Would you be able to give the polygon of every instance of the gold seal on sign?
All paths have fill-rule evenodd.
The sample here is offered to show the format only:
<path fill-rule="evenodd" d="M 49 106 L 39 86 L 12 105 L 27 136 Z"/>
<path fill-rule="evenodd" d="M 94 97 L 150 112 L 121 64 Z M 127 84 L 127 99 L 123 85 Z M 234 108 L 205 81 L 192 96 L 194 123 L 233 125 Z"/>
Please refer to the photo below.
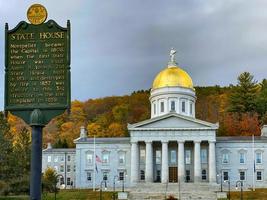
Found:
<path fill-rule="evenodd" d="M 43 5 L 39 4 L 34 4 L 30 6 L 27 12 L 27 17 L 31 24 L 38 25 L 44 22 L 47 18 L 47 11 L 45 7 Z"/>

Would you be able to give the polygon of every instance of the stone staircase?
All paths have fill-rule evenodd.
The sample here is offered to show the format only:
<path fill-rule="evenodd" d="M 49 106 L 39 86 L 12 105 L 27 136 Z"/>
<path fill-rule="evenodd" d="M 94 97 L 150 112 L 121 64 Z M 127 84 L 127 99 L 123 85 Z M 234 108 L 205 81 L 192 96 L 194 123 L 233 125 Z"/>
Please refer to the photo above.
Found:
<path fill-rule="evenodd" d="M 179 184 L 177 183 L 168 183 L 168 185 L 160 183 L 138 183 L 136 186 L 132 187 L 130 191 L 129 200 L 163 200 L 170 195 L 171 195 L 179 199 L 179 195 L 181 198 L 181 200 L 216 200 L 216 191 L 218 191 L 220 187 L 216 184 L 204 183 L 181 183 L 180 186 L 180 196 L 179 193 Z"/>

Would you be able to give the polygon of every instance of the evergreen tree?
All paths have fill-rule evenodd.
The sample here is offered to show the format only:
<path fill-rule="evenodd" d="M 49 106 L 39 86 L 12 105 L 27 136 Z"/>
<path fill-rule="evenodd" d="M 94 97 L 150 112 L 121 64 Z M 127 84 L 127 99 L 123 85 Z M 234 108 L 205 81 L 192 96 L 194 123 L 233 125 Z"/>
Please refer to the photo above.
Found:
<path fill-rule="evenodd" d="M 230 100 L 229 111 L 232 112 L 242 113 L 249 112 L 255 112 L 256 110 L 256 98 L 259 88 L 256 82 L 253 78 L 253 74 L 252 76 L 249 72 L 244 72 L 238 76 L 238 84 L 237 86 L 233 88 L 233 92 L 230 96 Z"/>
<path fill-rule="evenodd" d="M 263 79 L 263 80 L 260 84 L 261 87 L 259 95 L 257 97 L 256 101 L 256 105 L 257 111 L 261 118 L 261 120 L 264 124 L 265 123 L 267 122 L 266 120 L 267 112 L 267 80 L 265 79 Z"/>

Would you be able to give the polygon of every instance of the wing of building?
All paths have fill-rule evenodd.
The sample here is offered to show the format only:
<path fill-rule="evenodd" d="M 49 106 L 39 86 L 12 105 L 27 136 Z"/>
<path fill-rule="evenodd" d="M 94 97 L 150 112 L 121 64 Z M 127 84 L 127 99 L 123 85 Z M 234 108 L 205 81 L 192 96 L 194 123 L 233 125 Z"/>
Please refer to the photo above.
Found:
<path fill-rule="evenodd" d="M 253 138 L 251 137 L 216 137 L 216 132 L 218 128 L 218 124 L 214 124 L 204 121 L 195 118 L 195 109 L 196 95 L 192 80 L 188 74 L 176 64 L 173 54 L 171 60 L 167 65 L 156 77 L 153 82 L 150 96 L 151 108 L 151 118 L 147 120 L 133 124 L 128 124 L 128 129 L 131 137 L 117 138 L 88 138 L 85 129 L 81 127 L 81 134 L 79 138 L 74 141 L 76 145 L 75 153 L 76 157 L 75 163 L 76 169 L 74 178 L 66 174 L 65 179 L 71 178 L 77 188 L 88 188 L 99 187 L 103 181 L 107 182 L 108 186 L 112 187 L 115 180 L 120 180 L 119 184 L 123 187 L 129 187 L 137 185 L 140 183 L 151 183 L 158 182 L 162 183 L 171 182 L 218 183 L 231 180 L 234 185 L 239 180 L 243 181 L 245 187 L 267 187 L 267 147 L 266 126 L 263 127 L 262 136 Z M 58 166 L 52 164 L 54 156 L 57 156 L 58 151 L 44 150 L 44 169 L 49 166 L 54 166 L 56 170 L 60 170 Z M 52 162 L 49 165 L 49 158 Z"/>

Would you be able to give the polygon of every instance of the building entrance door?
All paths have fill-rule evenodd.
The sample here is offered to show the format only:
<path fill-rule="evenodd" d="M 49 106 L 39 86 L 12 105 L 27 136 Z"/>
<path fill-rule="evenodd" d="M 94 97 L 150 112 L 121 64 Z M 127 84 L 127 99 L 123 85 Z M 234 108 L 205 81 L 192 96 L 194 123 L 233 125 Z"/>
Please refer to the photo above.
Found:
<path fill-rule="evenodd" d="M 186 170 L 186 182 L 191 182 L 190 171 L 191 170 Z"/>
<path fill-rule="evenodd" d="M 169 182 L 177 182 L 177 167 L 169 167 Z"/>
<path fill-rule="evenodd" d="M 156 172 L 156 182 L 161 182 L 161 172 L 162 171 L 158 170 Z"/>

